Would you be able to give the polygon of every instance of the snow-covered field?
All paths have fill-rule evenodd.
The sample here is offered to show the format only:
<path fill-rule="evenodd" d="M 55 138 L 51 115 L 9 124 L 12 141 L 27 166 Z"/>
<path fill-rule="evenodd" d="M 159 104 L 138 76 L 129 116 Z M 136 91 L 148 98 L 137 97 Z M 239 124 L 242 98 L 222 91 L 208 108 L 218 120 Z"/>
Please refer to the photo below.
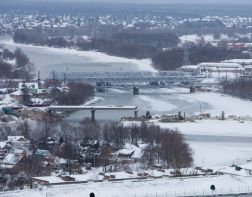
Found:
<path fill-rule="evenodd" d="M 154 98 L 149 97 L 144 95 L 140 95 L 139 98 L 140 100 L 150 103 L 151 107 L 151 108 L 155 108 L 155 110 L 160 111 L 170 111 L 174 109 L 176 109 L 176 105 L 171 104 L 161 100 Z"/>
<path fill-rule="evenodd" d="M 207 168 L 218 167 L 224 167 L 229 166 L 233 164 L 244 164 L 248 159 L 252 158 L 252 148 L 250 144 L 248 143 L 242 143 L 220 142 L 203 142 L 189 141 L 190 146 L 192 149 L 194 153 L 193 155 L 194 159 L 194 166 L 209 167 Z"/>
<path fill-rule="evenodd" d="M 163 128 L 171 128 L 180 130 L 183 134 L 192 135 L 222 136 L 226 136 L 247 137 L 252 137 L 252 121 L 246 121 L 243 123 L 239 122 L 241 121 L 229 120 L 224 120 L 226 121 L 218 120 L 199 120 L 195 122 L 177 123 L 156 123 L 159 125 Z"/>
<path fill-rule="evenodd" d="M 72 196 L 76 197 L 89 196 L 89 193 L 94 192 L 97 197 L 145 197 L 147 196 L 152 197 L 185 196 L 202 195 L 221 194 L 244 193 L 252 191 L 251 182 L 252 184 L 252 177 L 238 177 L 227 175 L 222 176 L 212 177 L 182 178 L 184 179 L 178 178 L 169 179 L 171 178 L 154 179 L 134 181 L 122 181 L 108 182 L 79 184 L 73 185 L 51 186 L 44 190 L 39 190 L 39 189 L 27 191 L 23 191 L 17 192 L 12 195 L 8 195 L 8 193 L 0 194 L 0 196 L 9 196 L 44 197 L 67 197 Z M 213 183 L 216 188 L 215 192 L 210 191 L 210 187 Z"/>
<path fill-rule="evenodd" d="M 239 164 L 243 163 L 252 158 L 252 123 L 251 121 L 240 123 L 238 121 L 230 120 L 223 121 L 219 120 L 202 120 L 202 121 L 182 123 L 160 123 L 154 122 L 164 128 L 178 129 L 181 133 L 185 135 L 187 141 L 192 149 L 194 161 L 194 166 L 212 167 L 227 166 L 234 164 Z"/>
<path fill-rule="evenodd" d="M 227 166 L 233 163 L 241 163 L 252 157 L 252 146 L 249 140 L 252 142 L 252 122 L 248 118 L 243 122 L 236 120 L 228 120 L 224 121 L 218 120 L 203 120 L 194 122 L 182 123 L 155 123 L 164 128 L 177 128 L 184 134 L 194 153 L 194 165 L 199 166 L 212 167 Z M 200 194 L 211 192 L 209 188 L 211 184 L 215 184 L 217 188 L 223 191 L 228 187 L 228 192 L 231 186 L 242 191 L 248 190 L 252 182 L 252 178 L 248 177 L 232 177 L 227 175 L 218 177 L 207 177 L 188 179 L 165 179 L 142 181 L 130 181 L 110 183 L 111 182 L 96 183 L 92 183 L 70 186 L 54 186 L 47 189 L 47 196 L 58 197 L 73 196 L 88 196 L 89 192 L 94 192 L 98 196 L 147 196 L 157 196 L 170 196 L 183 195 L 193 194 L 193 192 Z M 188 89 L 176 88 L 172 89 L 161 88 L 157 89 L 141 89 L 140 93 L 137 97 L 129 96 L 126 90 L 116 89 L 111 89 L 111 92 L 118 94 L 114 99 L 109 97 L 99 95 L 85 105 L 103 102 L 110 99 L 114 102 L 117 99 L 118 103 L 112 103 L 120 106 L 121 101 L 128 102 L 128 98 L 135 103 L 130 103 L 130 105 L 136 105 L 141 102 L 147 108 L 142 111 L 148 110 L 160 113 L 174 112 L 179 110 L 183 111 L 193 106 L 193 111 L 189 110 L 191 114 L 200 112 L 200 107 L 203 112 L 209 112 L 213 116 L 220 116 L 222 111 L 225 111 L 226 116 L 234 115 L 243 118 L 252 117 L 252 101 L 245 100 L 218 93 L 202 93 L 188 94 Z M 151 65 L 151 61 L 147 59 L 143 60 L 139 60 L 115 57 L 103 53 L 92 51 L 79 51 L 72 49 L 64 49 L 16 44 L 10 42 L 5 44 L 15 47 L 24 47 L 29 50 L 42 51 L 46 54 L 60 55 L 60 57 L 67 55 L 70 59 L 79 59 L 81 63 L 85 61 L 93 63 L 106 63 L 109 68 L 109 64 L 118 63 L 117 67 L 120 69 L 120 64 L 126 64 L 136 70 L 155 71 Z M 25 191 L 19 193 L 15 196 L 46 196 L 42 191 L 35 190 L 28 193 Z M 188 39 L 192 39 L 192 37 L 184 38 L 184 40 Z M 210 37 L 206 40 L 213 40 Z M 3 103 L 9 98 L 6 98 Z"/>
<path fill-rule="evenodd" d="M 208 43 L 210 43 L 214 41 L 215 40 L 213 34 L 208 34 L 200 36 L 201 35 L 194 34 L 190 34 L 192 35 L 184 35 L 180 37 L 180 40 L 182 44 L 184 44 L 188 42 L 192 42 L 193 43 L 198 44 L 202 41 Z"/>

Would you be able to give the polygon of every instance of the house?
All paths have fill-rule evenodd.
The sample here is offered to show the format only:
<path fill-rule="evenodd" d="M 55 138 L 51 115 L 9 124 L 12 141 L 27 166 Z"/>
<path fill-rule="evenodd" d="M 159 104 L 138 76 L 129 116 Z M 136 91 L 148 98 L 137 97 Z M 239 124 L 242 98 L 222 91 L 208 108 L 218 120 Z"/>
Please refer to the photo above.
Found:
<path fill-rule="evenodd" d="M 47 150 L 37 149 L 34 154 L 34 156 L 40 158 L 45 159 L 47 157 L 51 156 L 51 153 Z"/>
<path fill-rule="evenodd" d="M 26 153 L 25 151 L 20 149 L 15 149 L 17 150 L 13 150 L 6 155 L 0 162 L 0 167 L 1 169 L 5 169 L 10 172 L 13 172 L 22 171 L 23 166 L 23 162 L 21 161 L 24 161 L 26 157 Z"/>
<path fill-rule="evenodd" d="M 217 171 L 217 173 L 222 174 L 228 174 L 240 176 L 252 176 L 252 163 L 251 161 L 249 162 L 245 163 L 247 164 L 237 165 L 233 164 L 232 166 L 222 168 Z"/>

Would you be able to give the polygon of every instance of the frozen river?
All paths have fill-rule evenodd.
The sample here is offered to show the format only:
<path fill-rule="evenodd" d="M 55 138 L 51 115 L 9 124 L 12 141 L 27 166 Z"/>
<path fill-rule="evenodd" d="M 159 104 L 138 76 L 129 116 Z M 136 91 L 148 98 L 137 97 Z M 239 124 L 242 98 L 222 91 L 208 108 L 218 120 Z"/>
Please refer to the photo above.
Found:
<path fill-rule="evenodd" d="M 214 116 L 220 115 L 222 110 L 228 115 L 252 116 L 252 102 L 239 99 L 217 93 L 202 93 L 190 94 L 188 89 L 180 88 L 175 88 L 171 89 L 165 88 L 140 89 L 140 95 L 133 95 L 131 89 L 119 89 L 111 88 L 105 93 L 97 93 L 93 104 L 98 105 L 134 105 L 138 107 L 140 115 L 149 111 L 153 114 L 174 114 L 180 111 L 190 114 L 198 113 L 200 110 L 209 112 Z M 220 123 L 204 123 L 176 125 L 176 126 L 167 124 L 165 127 L 174 127 L 179 129 L 184 133 L 194 152 L 195 165 L 207 165 L 213 166 L 226 165 L 252 158 L 252 124 L 234 124 L 228 122 L 224 124 Z M 83 52 L 70 49 L 58 49 L 46 47 L 38 47 L 26 45 L 15 44 L 9 40 L 4 39 L 0 39 L 4 43 L 7 48 L 13 50 L 17 47 L 22 48 L 36 66 L 37 70 L 41 70 L 42 76 L 48 76 L 53 70 L 60 71 L 68 70 L 73 71 L 130 71 L 128 70 L 136 71 L 138 70 L 155 71 L 151 66 L 150 60 L 138 60 L 115 57 L 96 52 Z M 134 112 L 114 112 L 96 112 L 96 118 L 100 120 L 119 120 L 123 116 L 132 116 Z M 78 121 L 86 117 L 90 117 L 90 112 L 84 111 L 77 111 L 69 116 L 66 120 L 73 121 Z M 223 128 L 225 132 L 218 134 Z"/>
<path fill-rule="evenodd" d="M 140 60 L 123 58 L 112 56 L 106 55 L 106 54 L 94 51 L 79 51 L 72 49 L 45 47 L 27 45 L 19 44 L 15 44 L 9 37 L 5 37 L 1 36 L 0 39 L 0 43 L 4 43 L 5 47 L 13 51 L 18 47 L 22 49 L 29 57 L 30 59 L 36 66 L 37 71 L 40 71 L 42 77 L 46 77 L 51 74 L 52 71 L 77 71 L 85 72 L 102 71 L 107 72 L 116 71 L 120 72 L 125 71 L 131 71 L 140 70 L 151 71 L 155 71 L 151 65 L 151 60 L 147 59 Z"/>

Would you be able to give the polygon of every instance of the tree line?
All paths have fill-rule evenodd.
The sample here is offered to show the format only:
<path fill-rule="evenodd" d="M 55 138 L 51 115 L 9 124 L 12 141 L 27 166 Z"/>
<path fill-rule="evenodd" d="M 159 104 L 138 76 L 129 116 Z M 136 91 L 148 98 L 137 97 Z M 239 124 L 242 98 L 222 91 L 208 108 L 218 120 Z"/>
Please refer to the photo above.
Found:
<path fill-rule="evenodd" d="M 3 49 L 0 53 L 0 70 L 1 70 L 0 74 L 0 78 L 5 79 L 10 79 L 8 80 L 15 79 L 22 79 L 26 81 L 27 81 L 31 80 L 34 76 L 35 72 L 35 68 L 33 64 L 30 60 L 28 56 L 19 48 L 18 48 L 13 52 L 12 52 L 7 49 Z M 9 63 L 8 61 L 12 61 L 15 63 L 13 64 Z"/>
<path fill-rule="evenodd" d="M 50 95 L 52 96 L 54 102 L 59 105 L 80 105 L 84 103 L 94 96 L 95 92 L 94 86 L 93 86 L 89 84 L 74 82 L 72 82 L 67 85 L 68 89 L 69 88 L 66 92 L 64 91 L 57 91 L 57 89 L 52 90 Z"/>
<path fill-rule="evenodd" d="M 181 66 L 182 66 L 183 54 L 183 48 L 176 47 L 180 41 L 177 35 L 166 31 L 152 31 L 148 30 L 144 31 L 122 31 L 112 32 L 107 35 L 99 36 L 93 36 L 91 39 L 87 40 L 79 36 L 66 37 L 58 36 L 53 36 L 53 33 L 47 34 L 43 34 L 35 29 L 31 30 L 19 30 L 15 32 L 13 38 L 15 42 L 28 44 L 45 45 L 55 47 L 66 47 L 75 48 L 81 50 L 95 50 L 112 55 L 130 58 L 135 58 L 139 59 L 146 58 L 151 58 L 155 68 L 159 70 L 174 70 Z M 239 58 L 249 58 L 249 54 L 244 54 L 240 51 L 217 47 L 207 44 L 203 41 L 198 45 L 190 44 L 189 53 L 190 51 L 189 58 L 192 64 L 196 64 L 207 61 L 213 62 L 217 62 L 228 59 Z"/>
<path fill-rule="evenodd" d="M 224 93 L 239 97 L 241 98 L 248 99 L 252 100 L 252 81 L 250 78 L 249 80 L 243 79 L 238 79 L 240 80 L 230 81 L 224 81 L 222 84 L 223 91 Z"/>

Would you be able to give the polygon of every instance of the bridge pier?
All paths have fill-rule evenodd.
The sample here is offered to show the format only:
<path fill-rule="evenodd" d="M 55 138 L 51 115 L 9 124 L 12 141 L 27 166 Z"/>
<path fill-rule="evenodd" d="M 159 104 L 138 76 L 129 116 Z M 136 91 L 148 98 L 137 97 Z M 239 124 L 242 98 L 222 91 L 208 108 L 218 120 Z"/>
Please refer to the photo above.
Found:
<path fill-rule="evenodd" d="M 194 86 L 190 86 L 190 93 L 195 93 L 196 92 L 196 88 Z"/>
<path fill-rule="evenodd" d="M 136 108 L 134 111 L 134 117 L 137 118 L 138 116 L 138 110 Z"/>
<path fill-rule="evenodd" d="M 95 119 L 95 112 L 96 110 L 95 109 L 91 109 L 91 121 L 93 121 L 94 123 Z"/>
<path fill-rule="evenodd" d="M 134 95 L 138 95 L 139 93 L 139 87 L 133 87 L 133 93 Z"/>

